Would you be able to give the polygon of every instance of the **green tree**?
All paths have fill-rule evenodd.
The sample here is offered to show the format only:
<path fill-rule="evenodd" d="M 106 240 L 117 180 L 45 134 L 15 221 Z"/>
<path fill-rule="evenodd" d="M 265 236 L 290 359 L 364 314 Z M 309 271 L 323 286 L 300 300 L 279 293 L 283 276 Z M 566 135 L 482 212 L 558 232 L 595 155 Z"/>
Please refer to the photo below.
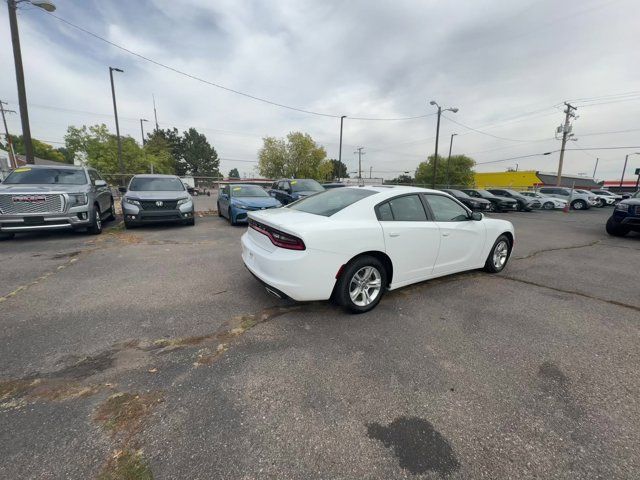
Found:
<path fill-rule="evenodd" d="M 389 182 L 387 183 L 394 184 L 410 184 L 414 183 L 414 179 L 409 175 L 406 174 L 402 174 L 397 177 L 393 179 L 389 180 Z"/>
<path fill-rule="evenodd" d="M 68 162 L 63 153 L 49 144 L 36 139 L 32 137 L 32 143 L 34 156 L 41 159 L 55 161 L 63 163 L 73 163 L 72 161 Z M 18 136 L 11 135 L 12 143 L 16 154 L 25 155 L 26 151 L 22 134 Z"/>
<path fill-rule="evenodd" d="M 290 132 L 285 139 L 278 139 L 274 137 L 264 137 L 263 145 L 258 154 L 259 158 L 258 169 L 260 175 L 269 178 L 285 177 L 290 178 L 311 178 L 319 180 L 326 180 L 332 177 L 333 166 L 326 158 L 326 150 L 321 146 L 317 145 L 310 135 L 299 132 Z"/>
<path fill-rule="evenodd" d="M 166 142 L 173 160 L 175 174 L 179 176 L 183 176 L 187 174 L 188 166 L 182 160 L 184 156 L 183 149 L 183 139 L 177 128 L 171 129 L 163 129 L 155 130 L 147 134 L 147 143 L 159 137 Z"/>
<path fill-rule="evenodd" d="M 331 175 L 332 179 L 349 178 L 349 175 L 347 171 L 347 167 L 345 163 L 339 160 L 334 159 L 330 159 L 331 167 L 332 168 Z"/>
<path fill-rule="evenodd" d="M 234 168 L 230 170 L 229 174 L 229 178 L 233 178 L 238 179 L 241 177 L 237 168 Z"/>
<path fill-rule="evenodd" d="M 219 161 L 217 153 L 214 148 L 210 145 L 205 135 L 200 133 L 194 127 L 184 132 L 182 140 L 182 156 L 177 163 L 184 162 L 186 165 L 186 173 L 195 176 L 199 176 L 220 177 L 219 165 Z"/>
<path fill-rule="evenodd" d="M 449 186 L 471 186 L 474 181 L 474 176 L 473 169 L 475 162 L 473 159 L 464 155 L 455 155 L 450 158 L 448 181 L 447 180 L 447 159 L 439 156 L 438 157 L 436 176 L 436 186 L 442 187 L 446 185 Z M 428 160 L 420 163 L 417 168 L 415 174 L 415 182 L 419 184 L 433 185 L 433 178 L 434 156 L 430 155 Z"/>
<path fill-rule="evenodd" d="M 70 126 L 65 137 L 65 148 L 71 158 L 78 156 L 102 173 L 107 174 L 114 174 L 120 172 L 118 157 L 117 137 L 110 133 L 105 124 L 79 127 Z M 122 158 L 125 172 L 130 174 L 150 172 L 152 164 L 156 173 L 173 173 L 173 160 L 168 145 L 159 139 L 149 140 L 143 149 L 131 136 L 121 137 L 122 147 Z"/>

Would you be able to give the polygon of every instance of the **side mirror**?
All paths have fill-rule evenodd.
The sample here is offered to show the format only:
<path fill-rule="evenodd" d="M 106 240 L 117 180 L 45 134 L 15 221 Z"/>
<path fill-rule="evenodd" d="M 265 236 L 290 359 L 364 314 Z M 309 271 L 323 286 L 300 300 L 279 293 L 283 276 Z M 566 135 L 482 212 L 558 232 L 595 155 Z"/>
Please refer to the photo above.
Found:
<path fill-rule="evenodd" d="M 471 215 L 471 219 L 475 221 L 481 221 L 484 217 L 483 213 L 479 212 L 473 212 Z"/>
<path fill-rule="evenodd" d="M 124 194 L 125 193 L 127 192 L 127 187 L 123 186 L 119 186 L 118 188 L 119 192 Z"/>
<path fill-rule="evenodd" d="M 94 181 L 94 185 L 98 187 L 103 187 L 107 186 L 107 182 L 99 179 Z"/>

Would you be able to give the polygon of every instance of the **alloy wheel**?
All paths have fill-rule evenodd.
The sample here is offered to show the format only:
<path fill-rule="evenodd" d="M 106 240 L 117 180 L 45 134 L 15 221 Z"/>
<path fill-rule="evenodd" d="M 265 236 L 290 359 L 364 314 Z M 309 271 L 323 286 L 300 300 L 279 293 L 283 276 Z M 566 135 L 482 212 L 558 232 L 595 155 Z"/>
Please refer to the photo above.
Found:
<path fill-rule="evenodd" d="M 499 270 L 503 268 L 507 260 L 509 247 L 506 241 L 502 240 L 495 246 L 493 254 L 493 264 L 495 268 Z"/>
<path fill-rule="evenodd" d="M 351 301 L 356 305 L 360 307 L 366 306 L 374 302 L 380 293 L 382 286 L 382 279 L 380 271 L 375 267 L 371 266 L 367 266 L 360 269 L 354 274 L 349 283 L 349 293 Z"/>

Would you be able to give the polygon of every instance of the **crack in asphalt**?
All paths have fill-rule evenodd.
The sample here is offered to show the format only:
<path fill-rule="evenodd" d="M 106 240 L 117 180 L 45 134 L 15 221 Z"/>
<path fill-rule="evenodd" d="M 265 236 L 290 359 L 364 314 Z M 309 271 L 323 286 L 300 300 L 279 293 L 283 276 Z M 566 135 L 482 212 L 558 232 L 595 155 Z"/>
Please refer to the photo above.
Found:
<path fill-rule="evenodd" d="M 513 260 L 523 260 L 532 258 L 540 254 L 558 251 L 577 249 L 591 247 L 600 244 L 603 240 L 597 240 L 587 244 L 567 246 L 563 247 L 558 247 L 546 249 L 535 251 L 527 255 L 520 257 L 513 257 Z"/>
<path fill-rule="evenodd" d="M 494 278 L 501 278 L 521 283 L 546 289 L 562 293 L 571 294 L 598 301 L 621 307 L 631 309 L 635 311 L 640 311 L 640 307 L 613 300 L 603 298 L 578 291 L 565 289 L 558 287 L 554 287 L 536 282 L 522 279 L 515 277 L 506 275 L 502 275 Z"/>

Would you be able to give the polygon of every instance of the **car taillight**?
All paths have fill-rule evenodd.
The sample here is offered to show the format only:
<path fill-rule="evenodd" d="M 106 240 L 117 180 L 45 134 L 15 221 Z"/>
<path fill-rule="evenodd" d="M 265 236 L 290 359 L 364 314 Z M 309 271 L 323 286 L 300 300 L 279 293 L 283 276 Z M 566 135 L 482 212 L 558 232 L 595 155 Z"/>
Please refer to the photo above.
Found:
<path fill-rule="evenodd" d="M 294 250 L 304 250 L 307 248 L 301 238 L 296 237 L 255 221 L 255 220 L 249 218 L 249 227 L 267 236 L 274 245 L 282 248 Z"/>

